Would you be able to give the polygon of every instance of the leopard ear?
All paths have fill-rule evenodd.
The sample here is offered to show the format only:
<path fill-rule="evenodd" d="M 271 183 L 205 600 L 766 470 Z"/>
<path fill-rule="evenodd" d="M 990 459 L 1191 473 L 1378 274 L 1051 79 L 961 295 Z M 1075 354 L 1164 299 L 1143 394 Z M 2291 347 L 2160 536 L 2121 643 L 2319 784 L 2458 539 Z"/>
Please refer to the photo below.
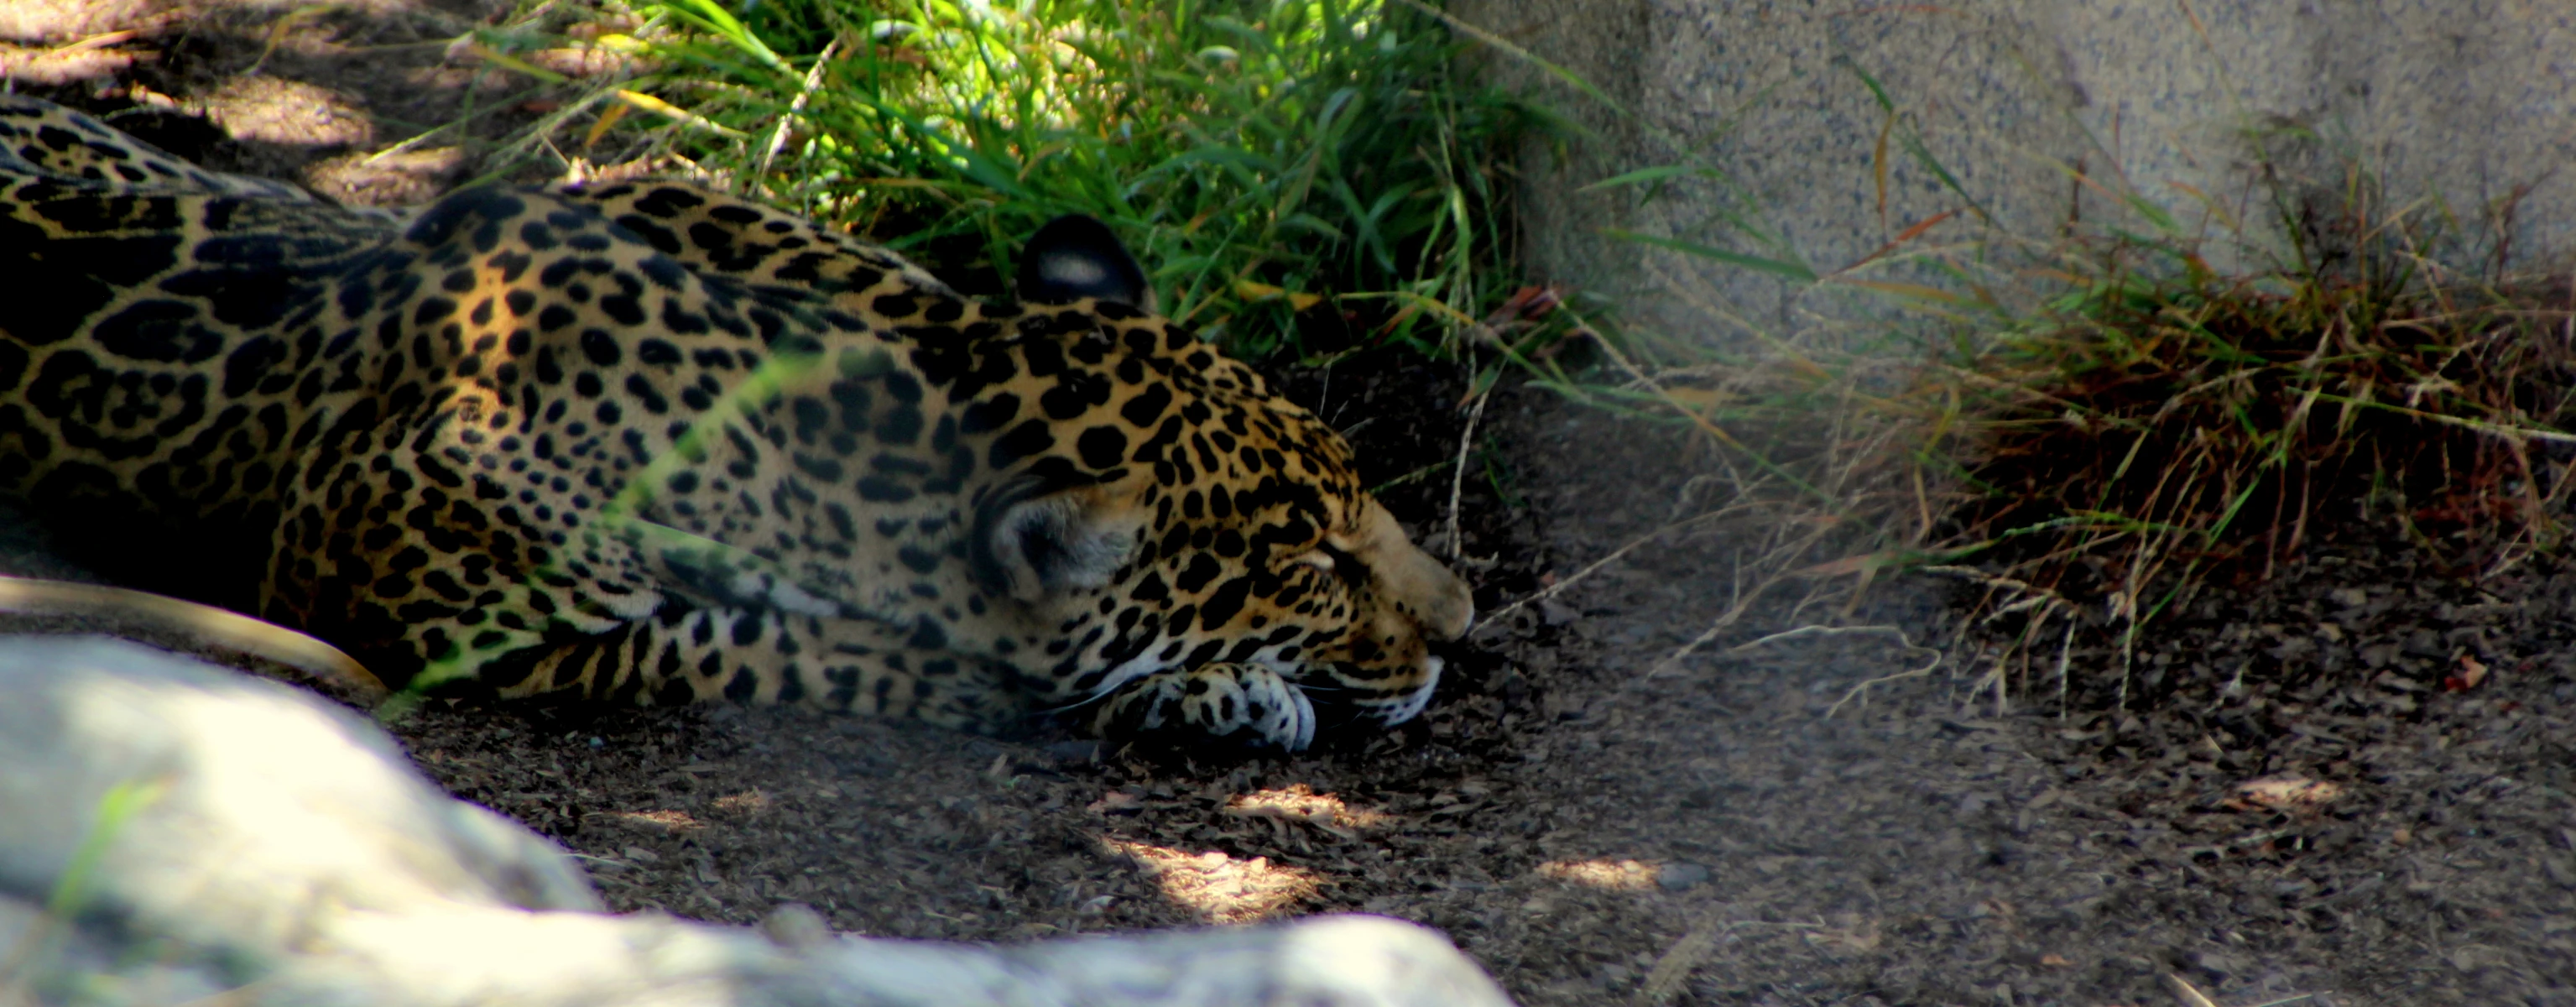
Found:
<path fill-rule="evenodd" d="M 1105 587 L 1139 549 L 1142 515 L 1114 500 L 1099 487 L 1082 487 L 1002 501 L 980 513 L 975 538 L 975 568 L 988 587 L 1029 603 L 1060 593 Z"/>
<path fill-rule="evenodd" d="M 1018 295 L 1022 300 L 1039 303 L 1063 303 L 1086 298 L 1120 302 L 1150 312 L 1156 311 L 1154 292 L 1141 267 L 1104 223 L 1084 215 L 1064 215 L 1048 223 L 1030 238 L 1018 262 Z"/>

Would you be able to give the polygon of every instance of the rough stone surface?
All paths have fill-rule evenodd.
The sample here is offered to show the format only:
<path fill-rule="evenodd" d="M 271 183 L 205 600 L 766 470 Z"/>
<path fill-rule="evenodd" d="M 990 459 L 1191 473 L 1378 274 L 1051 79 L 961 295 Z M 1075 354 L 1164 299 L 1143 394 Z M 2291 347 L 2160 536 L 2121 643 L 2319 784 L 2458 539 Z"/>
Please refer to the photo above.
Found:
<path fill-rule="evenodd" d="M 2009 255 L 2044 251 L 2074 224 L 2155 228 L 2120 202 L 2132 194 L 2173 215 L 2178 235 L 2219 237 L 2206 250 L 2223 268 L 2241 243 L 2254 261 L 2287 254 L 2285 215 L 2314 236 L 2346 204 L 2354 167 L 2378 177 L 2385 209 L 2405 208 L 2423 234 L 2455 218 L 2453 262 L 2480 262 L 2497 252 L 2512 266 L 2551 271 L 2576 247 L 2576 176 L 2562 170 L 2576 146 L 2576 10 L 2529 0 L 2363 0 L 2340 3 L 2139 3 L 2128 0 L 1975 0 L 1946 4 L 1835 5 L 1742 0 L 1462 0 L 1451 8 L 1492 36 L 1585 76 L 1631 114 L 1549 85 L 1595 134 L 1562 157 L 1529 158 L 1524 224 L 1537 272 L 1597 289 L 1646 295 L 1643 319 L 1666 333 L 1737 349 L 1755 329 L 1776 332 L 1870 314 L 1882 296 L 1844 284 L 1799 285 L 1768 273 L 1600 238 L 1604 224 L 1769 259 L 1801 261 L 1821 276 L 1910 283 L 1939 277 L 1897 255 L 1852 269 L 1917 223 L 1958 210 L 1901 249 Z M 1581 188 L 1613 174 L 1658 165 L 1683 165 L 1724 177 L 1677 177 L 1657 202 Z M 1524 60 L 1490 51 L 1479 57 L 1502 79 L 1541 84 L 1551 79 Z M 1914 143 L 1949 179 L 1908 151 Z"/>
<path fill-rule="evenodd" d="M 781 911 L 763 928 L 703 925 L 657 915 L 609 916 L 568 854 L 522 826 L 438 792 L 373 724 L 305 693 L 126 642 L 0 636 L 0 942 L 12 950 L 0 972 L 0 1002 L 170 1004 L 215 996 L 235 1003 L 425 1005 L 464 1004 L 1220 1005 L 1435 1005 L 1508 1003 L 1494 983 L 1439 936 L 1394 919 L 1322 916 L 1296 925 L 1003 947 L 836 937 L 809 911 Z"/>

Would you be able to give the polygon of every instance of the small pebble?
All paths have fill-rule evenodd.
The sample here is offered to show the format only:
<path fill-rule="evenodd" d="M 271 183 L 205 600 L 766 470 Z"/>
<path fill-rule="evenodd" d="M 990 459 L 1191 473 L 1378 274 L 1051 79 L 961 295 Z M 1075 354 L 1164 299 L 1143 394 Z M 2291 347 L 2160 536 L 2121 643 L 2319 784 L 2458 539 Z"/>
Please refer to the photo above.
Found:
<path fill-rule="evenodd" d="M 790 902 L 781 904 L 759 922 L 759 930 L 777 946 L 791 950 L 803 950 L 823 947 L 832 943 L 834 936 L 829 924 L 815 909 L 802 903 Z"/>
<path fill-rule="evenodd" d="M 1061 761 L 1071 763 L 1087 763 L 1096 760 L 1101 744 L 1094 740 L 1068 740 L 1053 743 L 1045 746 L 1045 751 L 1051 756 Z"/>
<path fill-rule="evenodd" d="M 1658 870 L 1656 878 L 1657 884 L 1667 891 L 1680 892 L 1706 882 L 1711 874 L 1706 866 L 1693 863 L 1678 862 L 1665 865 Z"/>

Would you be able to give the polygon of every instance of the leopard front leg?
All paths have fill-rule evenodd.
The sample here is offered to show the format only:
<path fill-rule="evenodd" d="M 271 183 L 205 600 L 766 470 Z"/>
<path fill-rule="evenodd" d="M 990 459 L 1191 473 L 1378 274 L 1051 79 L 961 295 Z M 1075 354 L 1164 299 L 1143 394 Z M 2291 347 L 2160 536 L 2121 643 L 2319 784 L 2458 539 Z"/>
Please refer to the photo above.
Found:
<path fill-rule="evenodd" d="M 290 509 L 262 591 L 261 612 L 272 621 L 305 629 L 340 646 L 393 688 L 412 694 L 482 694 L 510 698 L 554 694 L 643 705 L 667 705 L 712 699 L 799 703 L 865 714 L 908 717 L 985 734 L 1013 731 L 1030 717 L 1008 668 L 915 645 L 906 630 L 872 619 L 831 617 L 754 605 L 706 603 L 666 591 L 611 541 L 579 554 L 531 556 L 500 535 L 409 519 L 405 509 L 373 506 L 359 494 L 342 494 L 339 507 Z"/>
<path fill-rule="evenodd" d="M 701 608 L 668 601 L 652 618 L 624 623 L 606 632 L 512 650 L 485 661 L 473 674 L 505 697 L 561 692 L 616 702 L 666 706 L 717 699 L 755 703 L 797 703 L 850 713 L 916 719 L 944 727 L 989 734 L 1011 733 L 1028 723 L 1032 710 L 1012 685 L 1010 669 L 974 658 L 912 648 L 901 631 L 878 622 L 734 608 Z"/>
<path fill-rule="evenodd" d="M 1209 745 L 1301 751 L 1312 742 L 1317 722 L 1316 712 L 1304 691 L 1274 670 L 1262 665 L 1217 663 L 1186 670 L 1174 669 L 1148 675 L 1121 686 L 1100 704 L 1089 721 L 1093 732 L 1113 740 L 1150 740 L 1188 747 Z"/>
<path fill-rule="evenodd" d="M 752 703 L 796 703 L 855 714 L 910 718 L 975 733 L 1007 734 L 1026 726 L 1033 712 L 1013 684 L 1011 669 L 977 659 L 911 647 L 902 631 L 878 622 L 729 607 L 700 607 L 669 598 L 646 617 L 607 622 L 540 614 L 543 609 L 565 607 L 539 586 L 511 585 L 478 608 L 403 623 L 398 636 L 352 637 L 356 619 L 324 627 L 322 631 L 406 693 L 418 695 L 485 694 L 507 699 L 559 695 L 617 703 L 664 706 L 719 700 Z"/>

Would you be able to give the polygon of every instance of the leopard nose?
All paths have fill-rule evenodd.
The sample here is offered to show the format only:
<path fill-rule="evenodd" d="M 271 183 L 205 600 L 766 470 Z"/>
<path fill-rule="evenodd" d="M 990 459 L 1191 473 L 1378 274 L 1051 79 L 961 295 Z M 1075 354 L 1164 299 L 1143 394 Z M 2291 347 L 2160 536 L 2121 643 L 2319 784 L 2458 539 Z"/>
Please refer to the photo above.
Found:
<path fill-rule="evenodd" d="M 1466 632 L 1473 620 L 1474 606 L 1471 588 L 1460 578 L 1442 566 L 1439 571 L 1445 583 L 1440 585 L 1422 611 L 1419 623 L 1426 635 L 1445 641 L 1458 639 Z"/>
<path fill-rule="evenodd" d="M 1375 500 L 1367 500 L 1360 519 L 1359 551 L 1368 556 L 1382 597 L 1390 597 L 1423 634 L 1437 640 L 1455 640 L 1464 634 L 1472 619 L 1474 606 L 1469 586 L 1446 565 L 1411 542 L 1390 514 Z"/>

